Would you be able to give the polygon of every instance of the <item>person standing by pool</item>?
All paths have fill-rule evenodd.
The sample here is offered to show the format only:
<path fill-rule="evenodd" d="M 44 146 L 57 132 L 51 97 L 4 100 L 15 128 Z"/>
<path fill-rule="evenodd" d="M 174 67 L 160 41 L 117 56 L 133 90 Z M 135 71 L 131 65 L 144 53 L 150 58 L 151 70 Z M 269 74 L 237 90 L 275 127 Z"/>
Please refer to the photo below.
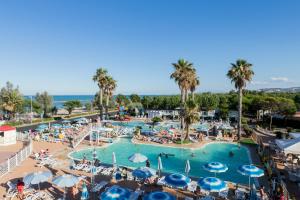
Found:
<path fill-rule="evenodd" d="M 150 162 L 148 158 L 146 162 L 146 167 L 149 167 L 150 169 Z"/>

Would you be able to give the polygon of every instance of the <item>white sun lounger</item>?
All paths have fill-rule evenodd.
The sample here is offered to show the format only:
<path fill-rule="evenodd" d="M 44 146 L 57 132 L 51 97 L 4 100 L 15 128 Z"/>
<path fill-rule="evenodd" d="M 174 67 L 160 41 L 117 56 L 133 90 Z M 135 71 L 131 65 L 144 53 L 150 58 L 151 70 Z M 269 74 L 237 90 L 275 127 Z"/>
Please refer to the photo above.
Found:
<path fill-rule="evenodd" d="M 132 192 L 129 198 L 131 200 L 138 200 L 138 198 L 145 192 L 141 190 L 135 190 L 137 191 Z"/>

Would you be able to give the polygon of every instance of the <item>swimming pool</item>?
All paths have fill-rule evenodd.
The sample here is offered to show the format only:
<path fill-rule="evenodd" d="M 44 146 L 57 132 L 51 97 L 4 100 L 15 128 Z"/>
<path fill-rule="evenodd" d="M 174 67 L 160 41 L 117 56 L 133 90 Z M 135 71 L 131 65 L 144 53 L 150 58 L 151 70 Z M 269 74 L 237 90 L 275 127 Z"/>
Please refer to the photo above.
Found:
<path fill-rule="evenodd" d="M 208 162 L 217 161 L 228 165 L 229 170 L 224 173 L 217 174 L 217 177 L 227 181 L 246 184 L 248 182 L 248 178 L 239 174 L 237 171 L 238 166 L 245 164 L 249 164 L 250 161 L 248 151 L 245 147 L 240 147 L 234 144 L 224 143 L 212 143 L 208 144 L 203 147 L 198 149 L 176 148 L 153 145 L 133 144 L 129 138 L 120 138 L 118 142 L 112 144 L 106 147 L 97 148 L 97 155 L 101 162 L 111 164 L 112 162 L 112 153 L 115 152 L 117 160 L 117 164 L 123 166 L 134 167 L 134 168 L 145 165 L 144 163 L 140 164 L 132 163 L 127 158 L 134 153 L 141 153 L 147 156 L 150 161 L 152 168 L 157 169 L 157 156 L 162 152 L 175 155 L 167 158 L 162 157 L 163 171 L 166 172 L 175 172 L 184 173 L 186 159 L 189 159 L 191 167 L 190 176 L 197 177 L 202 177 L 213 176 L 215 174 L 205 171 L 202 166 Z M 91 160 L 92 158 L 92 153 L 93 149 L 86 149 L 73 152 L 69 156 L 75 159 L 82 159 L 84 155 Z M 229 153 L 230 151 L 234 152 L 234 156 L 230 158 Z M 190 156 L 193 152 L 196 156 L 194 157 Z"/>

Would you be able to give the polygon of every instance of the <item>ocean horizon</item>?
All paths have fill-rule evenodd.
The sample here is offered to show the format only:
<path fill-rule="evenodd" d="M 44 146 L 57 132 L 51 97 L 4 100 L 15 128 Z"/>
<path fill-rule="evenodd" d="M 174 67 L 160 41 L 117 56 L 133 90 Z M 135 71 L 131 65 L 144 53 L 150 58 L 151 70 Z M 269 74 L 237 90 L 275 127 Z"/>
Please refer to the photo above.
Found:
<path fill-rule="evenodd" d="M 76 100 L 80 101 L 84 106 L 85 103 L 92 102 L 93 100 L 95 95 L 51 95 L 53 98 L 53 105 L 57 107 L 58 108 L 63 108 L 63 104 L 68 101 Z M 141 98 L 145 96 L 171 96 L 169 95 L 139 95 Z M 30 99 L 31 97 L 32 96 L 34 99 L 35 95 L 25 95 L 24 97 Z M 118 95 L 113 95 L 113 99 L 114 98 Z M 126 95 L 124 96 L 128 97 L 131 95 Z M 175 93 L 174 95 L 176 95 Z"/>

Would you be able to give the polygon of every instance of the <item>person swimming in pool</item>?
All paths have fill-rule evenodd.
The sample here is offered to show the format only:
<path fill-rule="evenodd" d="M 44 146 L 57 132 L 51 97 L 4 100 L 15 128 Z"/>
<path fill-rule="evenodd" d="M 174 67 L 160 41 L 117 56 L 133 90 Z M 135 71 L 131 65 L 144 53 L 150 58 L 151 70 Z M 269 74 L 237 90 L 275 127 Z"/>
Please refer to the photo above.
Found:
<path fill-rule="evenodd" d="M 192 152 L 191 157 L 195 157 L 196 156 L 194 152 L 193 154 Z"/>
<path fill-rule="evenodd" d="M 234 154 L 231 150 L 229 153 L 230 158 L 231 157 L 235 156 L 234 155 Z"/>

